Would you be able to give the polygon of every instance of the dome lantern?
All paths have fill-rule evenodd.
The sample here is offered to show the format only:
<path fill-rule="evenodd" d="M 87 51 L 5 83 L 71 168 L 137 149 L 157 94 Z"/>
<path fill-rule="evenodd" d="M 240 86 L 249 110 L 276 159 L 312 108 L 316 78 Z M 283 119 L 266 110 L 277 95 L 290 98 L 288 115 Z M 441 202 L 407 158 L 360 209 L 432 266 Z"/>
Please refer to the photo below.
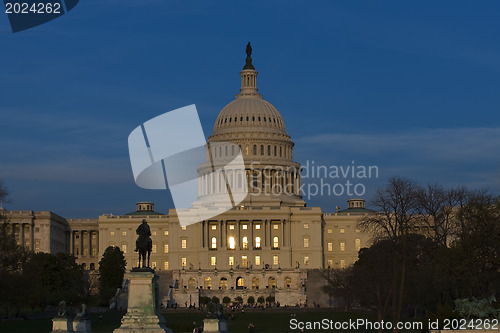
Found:
<path fill-rule="evenodd" d="M 247 56 L 245 65 L 240 73 L 241 77 L 241 85 L 240 94 L 236 95 L 236 99 L 243 98 L 255 98 L 262 99 L 262 95 L 258 93 L 257 84 L 256 82 L 258 73 L 255 69 L 252 63 L 251 52 L 252 54 L 252 49 L 249 42 L 246 49 Z"/>

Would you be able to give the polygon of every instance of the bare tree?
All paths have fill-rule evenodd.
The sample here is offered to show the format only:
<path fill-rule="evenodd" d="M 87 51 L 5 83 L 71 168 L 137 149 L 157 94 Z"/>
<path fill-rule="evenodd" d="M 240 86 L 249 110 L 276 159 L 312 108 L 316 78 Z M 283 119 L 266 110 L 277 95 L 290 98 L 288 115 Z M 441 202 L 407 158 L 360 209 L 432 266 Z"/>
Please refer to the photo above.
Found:
<path fill-rule="evenodd" d="M 376 240 L 388 239 L 393 243 L 392 259 L 393 263 L 392 268 L 391 288 L 392 302 L 392 320 L 396 323 L 400 319 L 404 296 L 404 291 L 406 275 L 406 265 L 408 258 L 406 258 L 406 242 L 407 236 L 413 232 L 413 228 L 418 221 L 419 215 L 418 195 L 420 188 L 415 182 L 404 178 L 394 177 L 389 180 L 386 186 L 378 190 L 375 198 L 371 204 L 378 209 L 379 213 L 362 219 L 359 224 L 361 228 L 375 233 Z"/>
<path fill-rule="evenodd" d="M 9 192 L 7 188 L 4 184 L 2 179 L 0 179 L 0 209 L 3 209 L 3 204 L 9 202 Z"/>

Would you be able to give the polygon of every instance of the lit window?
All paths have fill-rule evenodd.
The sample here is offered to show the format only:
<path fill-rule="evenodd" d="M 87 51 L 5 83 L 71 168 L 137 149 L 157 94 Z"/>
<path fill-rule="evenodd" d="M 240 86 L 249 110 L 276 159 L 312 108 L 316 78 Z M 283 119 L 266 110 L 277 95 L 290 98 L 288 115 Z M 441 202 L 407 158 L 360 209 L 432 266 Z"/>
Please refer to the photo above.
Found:
<path fill-rule="evenodd" d="M 187 239 L 182 239 L 181 242 L 181 247 L 182 249 L 186 249 L 187 247 Z"/>
<path fill-rule="evenodd" d="M 216 258 L 217 257 L 213 256 L 211 258 L 211 265 L 214 266 L 216 265 Z"/>
<path fill-rule="evenodd" d="M 331 233 L 333 232 L 331 228 L 329 228 L 328 230 L 327 228 L 327 233 L 329 234 L 333 234 Z"/>
<path fill-rule="evenodd" d="M 344 234 L 345 233 L 345 229 L 343 228 L 341 228 L 340 231 L 341 234 Z"/>
<path fill-rule="evenodd" d="M 187 263 L 187 258 L 183 257 L 181 259 L 181 265 L 182 267 L 186 267 Z"/>
<path fill-rule="evenodd" d="M 273 224 L 273 228 L 274 230 L 278 230 L 279 228 L 279 224 Z"/>
<path fill-rule="evenodd" d="M 169 253 L 169 244 L 164 244 L 164 253 Z"/>
<path fill-rule="evenodd" d="M 157 231 L 152 231 L 152 236 L 156 236 L 157 235 Z"/>
<path fill-rule="evenodd" d="M 255 246 L 256 248 L 260 248 L 261 246 L 261 237 L 256 237 L 255 240 Z"/>
<path fill-rule="evenodd" d="M 156 269 L 157 264 L 154 260 L 152 263 L 152 268 L 155 269 Z"/>
<path fill-rule="evenodd" d="M 356 251 L 359 251 L 361 248 L 361 240 L 358 238 L 356 238 L 355 241 L 355 247 Z"/>
<path fill-rule="evenodd" d="M 340 251 L 343 251 L 341 252 L 345 251 L 345 242 L 340 242 Z"/>
<path fill-rule="evenodd" d="M 169 268 L 169 263 L 170 262 L 166 261 L 164 263 L 164 270 L 168 270 Z"/>
<path fill-rule="evenodd" d="M 304 224 L 304 229 L 308 229 L 309 227 L 309 225 L 308 224 Z"/>
<path fill-rule="evenodd" d="M 279 246 L 279 239 L 276 235 L 273 239 L 273 246 L 274 248 L 278 248 Z"/>
<path fill-rule="evenodd" d="M 235 238 L 231 236 L 230 238 L 229 236 L 229 248 L 231 249 L 235 249 Z"/>
<path fill-rule="evenodd" d="M 303 261 L 304 265 L 309 265 L 309 257 L 308 256 L 304 256 Z"/>
<path fill-rule="evenodd" d="M 273 257 L 273 265 L 279 265 L 279 256 L 275 255 Z"/>
<path fill-rule="evenodd" d="M 114 231 L 110 231 L 109 234 L 110 236 L 114 236 L 115 234 L 115 232 Z M 77 238 L 78 238 L 78 237 L 77 236 Z"/>
<path fill-rule="evenodd" d="M 212 281 L 210 277 L 206 277 L 204 280 L 204 289 L 211 289 L 212 285 Z"/>
<path fill-rule="evenodd" d="M 181 230 L 186 230 L 186 226 L 181 226 Z"/>
<path fill-rule="evenodd" d="M 246 230 L 248 227 L 248 225 L 247 224 L 243 224 L 242 227 L 242 229 Z"/>
<path fill-rule="evenodd" d="M 231 256 L 227 259 L 229 259 L 228 262 L 229 266 L 233 266 L 234 264 L 234 258 L 235 257 Z"/>
<path fill-rule="evenodd" d="M 157 253 L 157 246 L 158 245 L 154 244 L 152 246 L 152 253 L 155 254 Z"/>
<path fill-rule="evenodd" d="M 261 261 L 259 260 L 261 259 L 260 256 L 255 256 L 255 264 L 256 266 L 260 265 Z"/>
<path fill-rule="evenodd" d="M 217 225 L 211 225 L 211 229 L 213 230 L 217 230 Z"/>
<path fill-rule="evenodd" d="M 212 249 L 216 249 L 217 247 L 217 241 L 216 237 L 212 237 L 211 242 L 211 247 Z"/>
<path fill-rule="evenodd" d="M 303 240 L 303 244 L 305 248 L 308 248 L 309 246 L 309 238 L 304 238 Z"/>
<path fill-rule="evenodd" d="M 229 229 L 232 230 L 234 230 L 235 227 L 232 223 L 230 226 L 229 224 Z"/>
<path fill-rule="evenodd" d="M 35 251 L 40 251 L 40 240 L 35 240 Z"/>
<path fill-rule="evenodd" d="M 358 233 L 360 233 L 360 229 L 358 228 L 356 228 L 355 232 Z"/>
<path fill-rule="evenodd" d="M 122 236 L 126 236 L 127 235 L 127 231 L 122 231 Z"/>
<path fill-rule="evenodd" d="M 126 244 L 122 244 L 121 249 L 124 254 L 128 253 L 127 252 L 127 245 Z"/>
<path fill-rule="evenodd" d="M 327 259 L 327 263 L 328 267 L 331 267 L 329 268 L 333 267 L 333 260 L 329 259 L 328 261 Z"/>
<path fill-rule="evenodd" d="M 262 225 L 258 224 L 256 226 L 255 224 L 255 229 L 258 230 L 260 230 L 261 226 Z"/>
<path fill-rule="evenodd" d="M 242 265 L 245 269 L 246 268 L 248 264 L 248 260 L 247 256 L 243 256 L 241 257 L 242 261 Z"/>
<path fill-rule="evenodd" d="M 242 240 L 242 248 L 244 249 L 248 249 L 248 239 L 245 235 Z"/>
<path fill-rule="evenodd" d="M 169 235 L 169 231 L 164 231 L 164 235 L 167 236 Z"/>
<path fill-rule="evenodd" d="M 340 260 L 340 268 L 342 269 L 346 268 L 346 265 L 345 260 Z"/>
<path fill-rule="evenodd" d="M 332 252 L 333 250 L 333 244 L 332 242 L 328 242 L 327 244 L 327 248 L 329 252 Z"/>

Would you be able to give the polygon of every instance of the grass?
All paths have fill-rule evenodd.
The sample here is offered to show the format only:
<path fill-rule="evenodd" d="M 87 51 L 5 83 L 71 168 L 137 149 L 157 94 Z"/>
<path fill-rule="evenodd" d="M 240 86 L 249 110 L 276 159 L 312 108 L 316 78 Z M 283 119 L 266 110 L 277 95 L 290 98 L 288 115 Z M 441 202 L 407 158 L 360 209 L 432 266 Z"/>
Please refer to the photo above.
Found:
<path fill-rule="evenodd" d="M 325 318 L 335 321 L 347 321 L 350 319 L 365 318 L 375 321 L 375 316 L 368 314 L 351 312 L 347 313 L 343 312 L 337 312 L 327 309 L 316 309 L 312 311 L 307 311 L 303 309 L 290 309 L 286 311 L 262 310 L 247 311 L 244 313 L 234 313 L 234 320 L 228 321 L 230 333 L 243 333 L 248 332 L 248 326 L 251 322 L 255 327 L 255 333 L 261 333 L 300 332 L 300 330 L 290 330 L 290 319 L 294 318 L 298 321 L 320 321 Z M 197 311 L 179 310 L 170 310 L 163 313 L 165 317 L 168 327 L 172 329 L 175 333 L 188 332 L 193 332 L 193 322 L 200 326 L 204 318 L 202 313 Z M 0 332 L 5 333 L 50 333 L 52 322 L 48 317 L 47 319 L 25 320 L 13 320 L 0 322 Z M 111 311 L 102 314 L 102 320 L 99 318 L 99 314 L 92 314 L 90 317 L 92 321 L 92 329 L 94 333 L 110 333 L 120 326 L 120 321 L 124 313 L 119 311 Z M 306 332 L 324 332 L 333 330 L 306 330 Z M 349 330 L 341 330 L 338 332 L 354 332 Z M 294 313 L 295 317 L 291 317 Z"/>

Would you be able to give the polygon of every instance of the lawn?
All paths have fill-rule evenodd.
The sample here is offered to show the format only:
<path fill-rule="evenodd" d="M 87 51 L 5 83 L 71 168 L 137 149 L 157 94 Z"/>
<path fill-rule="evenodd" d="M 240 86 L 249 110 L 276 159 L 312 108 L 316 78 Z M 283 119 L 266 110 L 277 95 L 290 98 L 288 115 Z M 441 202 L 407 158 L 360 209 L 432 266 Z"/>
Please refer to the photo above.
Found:
<path fill-rule="evenodd" d="M 371 315 L 351 312 L 350 313 L 340 312 L 336 312 L 326 309 L 315 309 L 315 311 L 306 311 L 303 309 L 289 309 L 288 311 L 262 310 L 247 311 L 244 313 L 234 313 L 234 320 L 229 321 L 229 330 L 233 333 L 244 333 L 248 332 L 248 326 L 251 322 L 255 327 L 255 333 L 301 332 L 297 329 L 293 331 L 290 327 L 290 319 L 294 318 L 298 321 L 320 321 L 325 318 L 335 321 L 348 321 L 349 319 L 366 318 L 372 320 L 376 319 Z M 175 333 L 187 332 L 191 333 L 193 328 L 193 322 L 200 326 L 203 319 L 203 313 L 196 311 L 188 311 L 184 310 L 170 310 L 164 313 L 167 322 L 167 326 L 173 329 Z M 50 333 L 51 329 L 51 319 L 38 319 L 34 320 L 16 320 L 0 322 L 0 332 L 5 333 Z M 92 326 L 93 333 L 110 333 L 116 328 L 120 327 L 120 320 L 124 313 L 122 312 L 114 311 L 104 313 L 101 320 L 97 314 L 91 314 Z M 330 332 L 333 330 L 306 330 L 306 332 Z M 352 330 L 341 330 L 338 332 L 355 332 Z"/>

